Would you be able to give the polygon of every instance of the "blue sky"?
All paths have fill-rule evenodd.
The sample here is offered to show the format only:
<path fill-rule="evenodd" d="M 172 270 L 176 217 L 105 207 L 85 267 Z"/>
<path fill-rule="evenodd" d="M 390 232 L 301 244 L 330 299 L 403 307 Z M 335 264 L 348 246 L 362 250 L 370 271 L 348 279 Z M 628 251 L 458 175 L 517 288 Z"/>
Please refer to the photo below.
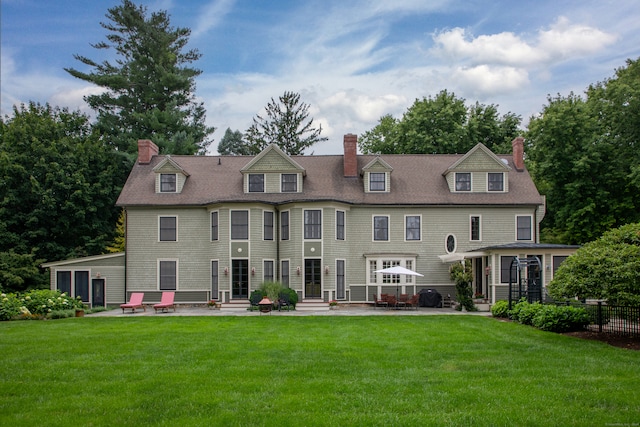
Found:
<path fill-rule="evenodd" d="M 168 10 L 173 26 L 192 29 L 189 47 L 198 49 L 203 56 L 194 66 L 204 71 L 196 80 L 196 96 L 205 103 L 208 124 L 218 128 L 213 136 L 212 154 L 226 129 L 245 131 L 271 98 L 288 91 L 300 92 L 302 101 L 309 104 L 314 123 L 321 124 L 328 141 L 312 148 L 315 154 L 341 154 L 343 134 L 361 134 L 375 126 L 384 113 L 400 117 L 417 98 L 435 95 L 444 88 L 471 103 L 498 104 L 500 113 L 515 112 L 525 120 L 541 111 L 549 94 L 582 93 L 589 85 L 613 76 L 615 69 L 624 66 L 626 59 L 640 58 L 640 7 L 635 0 L 518 1 L 452 0 L 323 0 L 319 1 L 269 0 L 137 0 L 152 10 Z M 13 104 L 32 101 L 78 109 L 91 114 L 82 97 L 101 90 L 66 74 L 64 66 L 87 71 L 72 55 L 79 54 L 100 61 L 108 58 L 90 45 L 105 40 L 106 32 L 101 26 L 108 8 L 120 4 L 120 0 L 1 0 L 1 114 L 11 114 Z"/>

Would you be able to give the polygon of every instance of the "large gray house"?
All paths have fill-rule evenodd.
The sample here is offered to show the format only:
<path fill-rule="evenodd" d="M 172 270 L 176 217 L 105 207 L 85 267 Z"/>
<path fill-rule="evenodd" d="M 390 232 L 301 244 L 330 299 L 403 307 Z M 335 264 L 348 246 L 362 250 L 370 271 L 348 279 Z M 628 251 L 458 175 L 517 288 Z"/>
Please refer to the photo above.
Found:
<path fill-rule="evenodd" d="M 450 263 L 471 258 L 474 271 L 474 291 L 492 300 L 506 299 L 510 265 L 514 257 L 538 256 L 543 284 L 549 283 L 557 266 L 577 247 L 539 244 L 539 225 L 545 214 L 545 200 L 537 190 L 523 163 L 523 138 L 513 140 L 513 154 L 497 155 L 481 144 L 460 155 L 357 155 L 357 135 L 344 136 L 344 155 L 289 156 L 272 144 L 256 156 L 180 156 L 158 155 L 158 147 L 149 140 L 138 141 L 138 158 L 116 204 L 126 209 L 126 254 L 108 255 L 44 264 L 51 269 L 51 287 L 65 290 L 91 304 L 112 305 L 124 302 L 132 292 L 145 292 L 145 302 L 159 301 L 161 291 L 175 291 L 177 303 L 204 303 L 212 298 L 224 304 L 246 303 L 251 292 L 264 281 L 278 280 L 298 293 L 300 301 L 371 302 L 374 294 L 399 292 L 413 294 L 427 288 L 455 296 L 455 288 L 449 277 Z M 381 274 L 377 270 L 398 265 L 419 272 L 423 277 Z"/>

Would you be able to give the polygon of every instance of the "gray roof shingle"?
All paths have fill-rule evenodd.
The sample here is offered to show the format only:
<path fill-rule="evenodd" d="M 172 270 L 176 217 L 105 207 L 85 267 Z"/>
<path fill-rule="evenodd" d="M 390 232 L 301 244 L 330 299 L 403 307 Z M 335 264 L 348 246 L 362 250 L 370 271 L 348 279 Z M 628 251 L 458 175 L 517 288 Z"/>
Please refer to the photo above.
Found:
<path fill-rule="evenodd" d="M 243 193 L 243 177 L 241 170 L 252 160 L 253 156 L 184 156 L 172 155 L 170 159 L 189 174 L 181 194 L 155 193 L 155 168 L 166 156 L 154 156 L 149 164 L 135 164 L 117 202 L 118 206 L 201 206 L 218 203 L 259 201 L 267 203 L 278 204 L 294 201 L 335 201 L 359 205 L 540 205 L 544 202 L 527 171 L 517 172 L 513 166 L 513 157 L 509 155 L 499 155 L 513 168 L 508 172 L 509 188 L 508 193 L 450 193 L 444 174 L 462 155 L 379 155 L 381 159 L 392 167 L 390 193 L 364 193 L 363 176 L 344 178 L 343 155 L 291 156 L 293 160 L 306 170 L 302 193 Z M 357 155 L 358 171 L 378 156 L 375 155 Z"/>

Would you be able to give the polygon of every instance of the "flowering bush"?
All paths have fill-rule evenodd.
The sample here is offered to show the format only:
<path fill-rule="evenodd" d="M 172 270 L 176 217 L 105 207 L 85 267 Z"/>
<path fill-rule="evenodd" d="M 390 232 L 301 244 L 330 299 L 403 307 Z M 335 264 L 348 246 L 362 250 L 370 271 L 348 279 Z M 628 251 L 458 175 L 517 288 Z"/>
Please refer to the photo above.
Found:
<path fill-rule="evenodd" d="M 23 294 L 1 294 L 0 299 L 0 320 L 9 320 L 19 317 L 45 316 L 55 311 L 73 310 L 85 307 L 81 300 L 72 298 L 58 291 L 44 290 L 33 290 Z"/>

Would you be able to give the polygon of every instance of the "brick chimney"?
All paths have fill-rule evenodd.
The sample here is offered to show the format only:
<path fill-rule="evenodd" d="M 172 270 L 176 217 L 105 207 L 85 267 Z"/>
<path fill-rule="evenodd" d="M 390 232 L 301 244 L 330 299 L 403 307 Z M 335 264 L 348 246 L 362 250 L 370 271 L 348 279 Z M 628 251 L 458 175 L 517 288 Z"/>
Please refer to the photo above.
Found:
<path fill-rule="evenodd" d="M 517 171 L 524 171 L 524 138 L 520 136 L 515 138 L 512 142 L 513 160 L 514 166 Z"/>
<path fill-rule="evenodd" d="M 357 177 L 357 135 L 353 134 L 345 134 L 344 137 L 344 143 L 343 141 L 344 149 L 344 177 Z"/>
<path fill-rule="evenodd" d="M 138 164 L 149 164 L 153 156 L 159 154 L 159 147 L 150 140 L 138 140 Z"/>

